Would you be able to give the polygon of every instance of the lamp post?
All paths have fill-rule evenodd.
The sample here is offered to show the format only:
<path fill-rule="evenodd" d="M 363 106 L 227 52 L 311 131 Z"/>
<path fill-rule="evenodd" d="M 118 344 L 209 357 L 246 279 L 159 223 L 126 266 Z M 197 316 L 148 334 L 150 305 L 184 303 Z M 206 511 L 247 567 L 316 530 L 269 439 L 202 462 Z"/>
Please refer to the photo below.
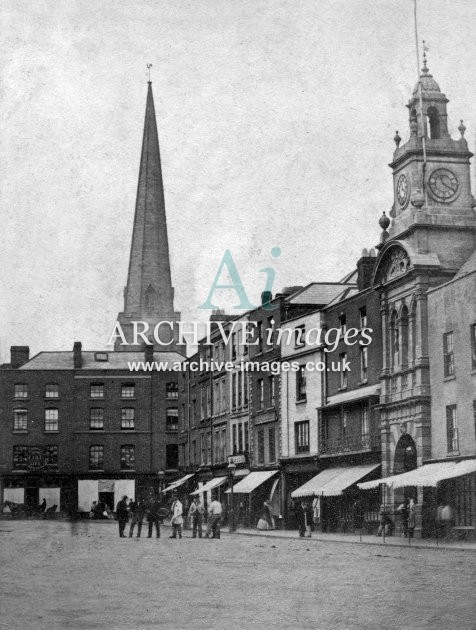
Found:
<path fill-rule="evenodd" d="M 233 479 L 235 474 L 236 468 L 236 463 L 230 462 L 227 467 L 228 471 L 230 489 L 230 493 L 231 501 L 230 499 L 229 522 L 229 531 L 232 532 L 235 530 L 234 515 L 234 504 L 233 483 Z"/>

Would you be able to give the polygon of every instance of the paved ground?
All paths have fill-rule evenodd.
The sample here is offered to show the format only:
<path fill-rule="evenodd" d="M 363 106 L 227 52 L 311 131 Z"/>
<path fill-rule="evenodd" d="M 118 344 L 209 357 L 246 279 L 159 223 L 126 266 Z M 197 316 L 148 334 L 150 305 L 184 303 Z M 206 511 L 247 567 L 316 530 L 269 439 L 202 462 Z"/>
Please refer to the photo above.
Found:
<path fill-rule="evenodd" d="M 28 521 L 0 521 L 0 560 L 1 564 L 0 627 L 10 630 L 73 629 L 136 630 L 155 629 L 182 630 L 262 630 L 286 629 L 339 630 L 431 630 L 476 630 L 475 590 L 476 554 L 467 551 L 427 549 L 311 541 L 304 539 L 258 537 L 224 534 L 220 540 L 166 539 L 118 539 L 115 522 L 86 523 L 76 536 L 71 536 L 70 526 L 64 522 Z"/>

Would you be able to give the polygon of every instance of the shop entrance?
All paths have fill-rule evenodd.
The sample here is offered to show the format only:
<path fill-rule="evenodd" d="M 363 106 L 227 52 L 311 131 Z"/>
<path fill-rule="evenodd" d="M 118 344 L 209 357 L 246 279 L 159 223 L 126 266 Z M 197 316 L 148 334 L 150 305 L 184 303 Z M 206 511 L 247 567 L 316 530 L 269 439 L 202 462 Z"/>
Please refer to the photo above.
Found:
<path fill-rule="evenodd" d="M 25 487 L 25 504 L 31 507 L 37 507 L 39 504 L 39 487 Z"/>

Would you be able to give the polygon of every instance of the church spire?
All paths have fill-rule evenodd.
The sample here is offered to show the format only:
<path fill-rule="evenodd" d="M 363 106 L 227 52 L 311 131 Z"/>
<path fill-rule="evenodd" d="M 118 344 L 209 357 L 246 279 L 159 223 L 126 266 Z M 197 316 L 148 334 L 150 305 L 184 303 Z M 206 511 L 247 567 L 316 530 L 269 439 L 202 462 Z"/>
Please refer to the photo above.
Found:
<path fill-rule="evenodd" d="M 124 291 L 124 312 L 119 314 L 119 322 L 129 341 L 130 336 L 125 328 L 131 328 L 133 320 L 147 321 L 150 326 L 149 334 L 151 335 L 156 324 L 163 320 L 179 320 L 180 314 L 174 312 L 174 290 L 172 286 L 162 172 L 155 111 L 151 80 L 148 85 L 143 137 L 131 248 L 127 281 Z M 119 347 L 119 340 L 116 344 L 116 349 L 128 350 L 133 348 Z M 172 344 L 162 349 L 174 349 Z M 166 335 L 163 331 L 161 339 Z"/>

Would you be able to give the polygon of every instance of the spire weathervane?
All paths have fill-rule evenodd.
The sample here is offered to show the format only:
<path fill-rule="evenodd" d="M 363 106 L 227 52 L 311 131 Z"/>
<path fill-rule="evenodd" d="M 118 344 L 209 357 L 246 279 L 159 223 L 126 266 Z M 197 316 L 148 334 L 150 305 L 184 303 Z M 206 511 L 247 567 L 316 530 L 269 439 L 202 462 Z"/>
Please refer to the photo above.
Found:
<path fill-rule="evenodd" d="M 148 82 L 151 83 L 151 70 L 150 70 L 153 64 L 152 63 L 148 63 L 147 65 L 148 75 Z"/>

